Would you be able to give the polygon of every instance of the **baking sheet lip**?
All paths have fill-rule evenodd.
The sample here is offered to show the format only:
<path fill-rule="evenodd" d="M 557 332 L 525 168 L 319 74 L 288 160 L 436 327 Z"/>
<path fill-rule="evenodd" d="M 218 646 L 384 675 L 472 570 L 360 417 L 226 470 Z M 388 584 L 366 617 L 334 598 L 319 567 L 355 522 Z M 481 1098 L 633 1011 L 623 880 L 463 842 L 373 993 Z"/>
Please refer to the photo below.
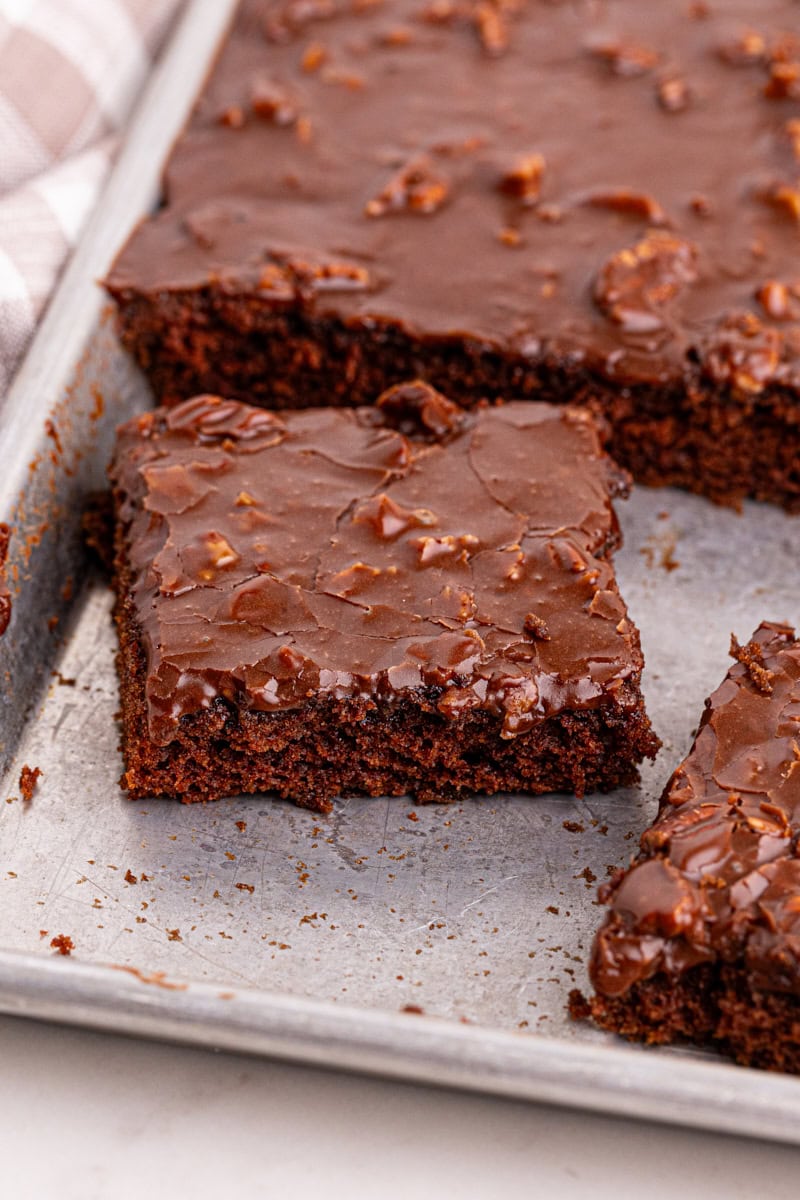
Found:
<path fill-rule="evenodd" d="M 236 1002 L 219 999 L 226 984 L 188 983 L 185 991 L 169 992 L 143 983 L 121 970 L 0 949 L 0 1012 L 200 1045 L 211 1045 L 422 1082 L 438 1083 L 599 1111 L 772 1137 L 776 1140 L 800 1142 L 800 1081 L 704 1060 L 677 1058 L 604 1042 L 575 1041 L 459 1024 L 452 1020 L 336 1004 L 260 990 L 235 991 Z M 120 239 L 156 192 L 163 161 L 190 105 L 194 86 L 178 74 L 196 55 L 196 46 L 215 42 L 235 6 L 235 0 L 192 0 L 147 88 L 97 210 L 84 233 L 4 404 L 0 460 L 18 465 L 0 477 L 0 520 L 14 512 L 19 495 L 29 487 L 27 449 L 44 445 L 43 422 L 72 379 L 106 301 L 97 283 Z M 168 122 L 158 106 L 182 96 L 187 104 Z M 212 47 L 195 75 L 206 71 Z"/>
<path fill-rule="evenodd" d="M 0 1013 L 225 1050 L 377 1075 L 595 1111 L 800 1144 L 800 1079 L 765 1073 L 724 1062 L 680 1058 L 632 1047 L 572 1041 L 458 1023 L 448 1018 L 361 1008 L 261 990 L 241 989 L 170 977 L 165 988 L 144 981 L 128 969 L 0 950 Z"/>

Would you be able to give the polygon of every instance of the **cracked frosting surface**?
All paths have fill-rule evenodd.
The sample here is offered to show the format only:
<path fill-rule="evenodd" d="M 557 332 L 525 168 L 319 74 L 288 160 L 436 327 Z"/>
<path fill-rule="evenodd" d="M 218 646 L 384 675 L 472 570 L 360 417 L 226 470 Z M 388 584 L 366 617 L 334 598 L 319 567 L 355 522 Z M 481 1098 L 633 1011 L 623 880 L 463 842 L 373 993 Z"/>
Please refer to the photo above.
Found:
<path fill-rule="evenodd" d="M 556 711 L 602 706 L 636 707 L 623 684 L 637 681 L 642 665 L 637 636 L 616 586 L 610 556 L 620 537 L 611 497 L 626 492 L 627 480 L 603 453 L 594 421 L 586 412 L 526 402 L 465 412 L 423 383 L 392 387 L 369 409 L 271 412 L 206 395 L 147 414 L 121 427 L 112 474 L 123 528 L 131 597 L 147 660 L 146 688 L 151 737 L 166 743 L 181 716 L 209 706 L 219 696 L 238 706 L 269 712 L 297 708 L 319 696 L 385 701 L 420 688 L 434 689 L 427 701 L 452 718 L 470 708 L 484 708 L 502 718 L 502 737 L 513 737 Z"/>
<path fill-rule="evenodd" d="M 732 652 L 737 661 L 708 702 L 694 746 L 667 786 L 656 823 L 642 835 L 639 859 L 600 892 L 612 909 L 594 943 L 591 979 L 599 993 L 614 997 L 661 971 L 674 976 L 699 963 L 718 961 L 742 963 L 756 987 L 800 994 L 800 643 L 791 628 L 764 622 L 743 648 L 733 639 Z"/>
<path fill-rule="evenodd" d="M 612 379 L 660 382 L 697 371 L 748 399 L 771 385 L 800 385 L 800 38 L 795 0 L 694 0 L 306 0 L 244 0 L 228 40 L 167 168 L 164 207 L 136 233 L 109 275 L 114 293 L 214 287 L 219 295 L 244 293 L 279 308 L 298 307 L 357 326 L 400 325 L 419 337 L 466 337 L 530 359 L 552 356 L 599 370 Z"/>

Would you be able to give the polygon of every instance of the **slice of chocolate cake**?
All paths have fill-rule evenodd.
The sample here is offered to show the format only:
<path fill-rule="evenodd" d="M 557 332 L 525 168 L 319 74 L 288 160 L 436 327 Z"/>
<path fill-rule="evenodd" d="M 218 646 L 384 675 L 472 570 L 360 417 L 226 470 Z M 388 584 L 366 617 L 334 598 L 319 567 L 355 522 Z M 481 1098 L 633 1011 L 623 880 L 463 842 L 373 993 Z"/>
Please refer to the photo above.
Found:
<path fill-rule="evenodd" d="M 339 793 L 412 794 L 424 802 L 479 792 L 609 789 L 636 779 L 636 764 L 657 749 L 640 690 L 642 662 L 638 636 L 616 586 L 610 555 L 620 539 L 611 497 L 626 490 L 627 480 L 603 453 L 594 420 L 585 412 L 525 403 L 463 411 L 423 383 L 392 388 L 372 408 L 274 412 L 204 395 L 123 425 L 111 473 L 116 505 L 116 607 L 126 788 L 131 796 L 164 795 L 191 801 L 244 792 L 272 791 L 323 811 Z"/>
<path fill-rule="evenodd" d="M 725 4 L 634 0 L 392 0 L 391 4 L 342 0 L 245 0 L 167 167 L 162 203 L 123 249 L 106 282 L 119 310 L 122 338 L 148 373 L 161 403 L 208 391 L 272 407 L 371 403 L 383 388 L 419 376 L 467 406 L 486 396 L 596 405 L 609 422 L 614 456 L 645 483 L 678 484 L 731 503 L 748 494 L 800 510 L 800 43 L 796 0 L 726 0 Z"/>
<path fill-rule="evenodd" d="M 791 628 L 764 623 L 746 646 L 731 645 L 736 663 L 708 702 L 694 746 L 665 789 L 657 821 L 643 834 L 638 858 L 600 891 L 611 910 L 595 940 L 589 975 L 597 992 L 588 1003 L 573 993 L 573 1016 L 591 1016 L 599 1025 L 633 1039 L 656 1043 L 688 1040 L 716 1045 L 744 1064 L 800 1072 L 800 645 Z"/>

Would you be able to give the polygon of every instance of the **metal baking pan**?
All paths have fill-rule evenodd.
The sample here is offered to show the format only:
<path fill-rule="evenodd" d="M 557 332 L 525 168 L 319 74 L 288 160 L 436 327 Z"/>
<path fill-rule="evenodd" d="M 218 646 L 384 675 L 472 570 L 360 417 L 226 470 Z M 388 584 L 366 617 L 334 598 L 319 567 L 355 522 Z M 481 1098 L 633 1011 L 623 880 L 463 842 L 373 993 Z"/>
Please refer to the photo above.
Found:
<path fill-rule="evenodd" d="M 261 796 L 190 807 L 159 801 L 130 803 L 120 792 L 110 598 L 106 583 L 89 572 L 78 532 L 85 493 L 102 485 L 115 424 L 150 402 L 146 385 L 118 346 L 97 282 L 127 230 L 157 197 L 159 170 L 234 5 L 228 0 L 198 0 L 191 5 L 144 98 L 97 215 L 75 255 L 0 416 L 0 516 L 15 528 L 8 574 L 14 593 L 12 623 L 0 643 L 0 776 L 0 884 L 0 1010 L 19 1015 L 218 1047 L 795 1142 L 800 1141 L 800 1080 L 733 1067 L 709 1053 L 633 1048 L 565 1018 L 569 988 L 586 986 L 586 960 L 597 920 L 596 883 L 630 855 L 668 774 L 686 750 L 706 696 L 724 673 L 730 632 L 745 639 L 762 618 L 798 622 L 797 522 L 769 507 L 747 504 L 741 516 L 677 492 L 637 489 L 620 511 L 627 543 L 617 559 L 621 586 L 642 632 L 648 667 L 644 690 L 664 748 L 640 787 L 601 797 L 494 798 L 414 809 L 408 800 L 345 800 L 328 819 Z M 43 771 L 31 803 L 22 802 L 18 781 L 23 763 Z M 74 943 L 71 956 L 56 955 L 50 942 L 61 935 Z"/>

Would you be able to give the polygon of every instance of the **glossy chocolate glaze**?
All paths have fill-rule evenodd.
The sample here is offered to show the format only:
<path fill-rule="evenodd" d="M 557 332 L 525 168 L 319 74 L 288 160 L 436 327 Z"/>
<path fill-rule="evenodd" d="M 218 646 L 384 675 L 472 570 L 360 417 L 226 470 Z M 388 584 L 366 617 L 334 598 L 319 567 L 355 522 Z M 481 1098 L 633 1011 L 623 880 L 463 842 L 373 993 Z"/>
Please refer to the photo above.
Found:
<path fill-rule="evenodd" d="M 137 231 L 112 271 L 108 283 L 116 295 L 203 288 L 255 295 L 265 304 L 333 315 L 354 326 L 397 325 L 420 337 L 464 337 L 514 355 L 583 365 L 617 381 L 698 381 L 698 372 L 744 401 L 771 386 L 800 387 L 800 38 L 796 0 L 658 0 L 279 0 L 246 0 L 166 174 L 164 208 Z"/>
<path fill-rule="evenodd" d="M 642 835 L 640 858 L 601 891 L 612 909 L 594 944 L 590 976 L 599 994 L 614 997 L 660 972 L 674 977 L 699 963 L 737 963 L 745 968 L 753 988 L 800 994 L 800 645 L 791 628 L 764 623 L 745 648 L 733 643 L 732 652 L 737 659 L 720 688 L 709 699 L 694 746 L 667 786 L 656 823 Z"/>
<path fill-rule="evenodd" d="M 448 718 L 477 707 L 500 717 L 503 737 L 514 738 L 554 712 L 607 706 L 621 717 L 641 704 L 636 687 L 642 665 L 637 632 L 628 619 L 609 558 L 620 537 L 611 497 L 626 491 L 627 480 L 602 452 L 595 421 L 583 411 L 522 402 L 465 413 L 425 384 L 412 383 L 389 389 L 374 408 L 289 411 L 280 415 L 207 395 L 142 416 L 122 427 L 111 471 L 132 579 L 131 598 L 147 659 L 146 691 L 152 740 L 167 743 L 181 717 L 208 707 L 219 697 L 232 704 L 269 713 L 299 707 L 315 696 L 366 698 L 383 704 L 411 691 Z"/>

